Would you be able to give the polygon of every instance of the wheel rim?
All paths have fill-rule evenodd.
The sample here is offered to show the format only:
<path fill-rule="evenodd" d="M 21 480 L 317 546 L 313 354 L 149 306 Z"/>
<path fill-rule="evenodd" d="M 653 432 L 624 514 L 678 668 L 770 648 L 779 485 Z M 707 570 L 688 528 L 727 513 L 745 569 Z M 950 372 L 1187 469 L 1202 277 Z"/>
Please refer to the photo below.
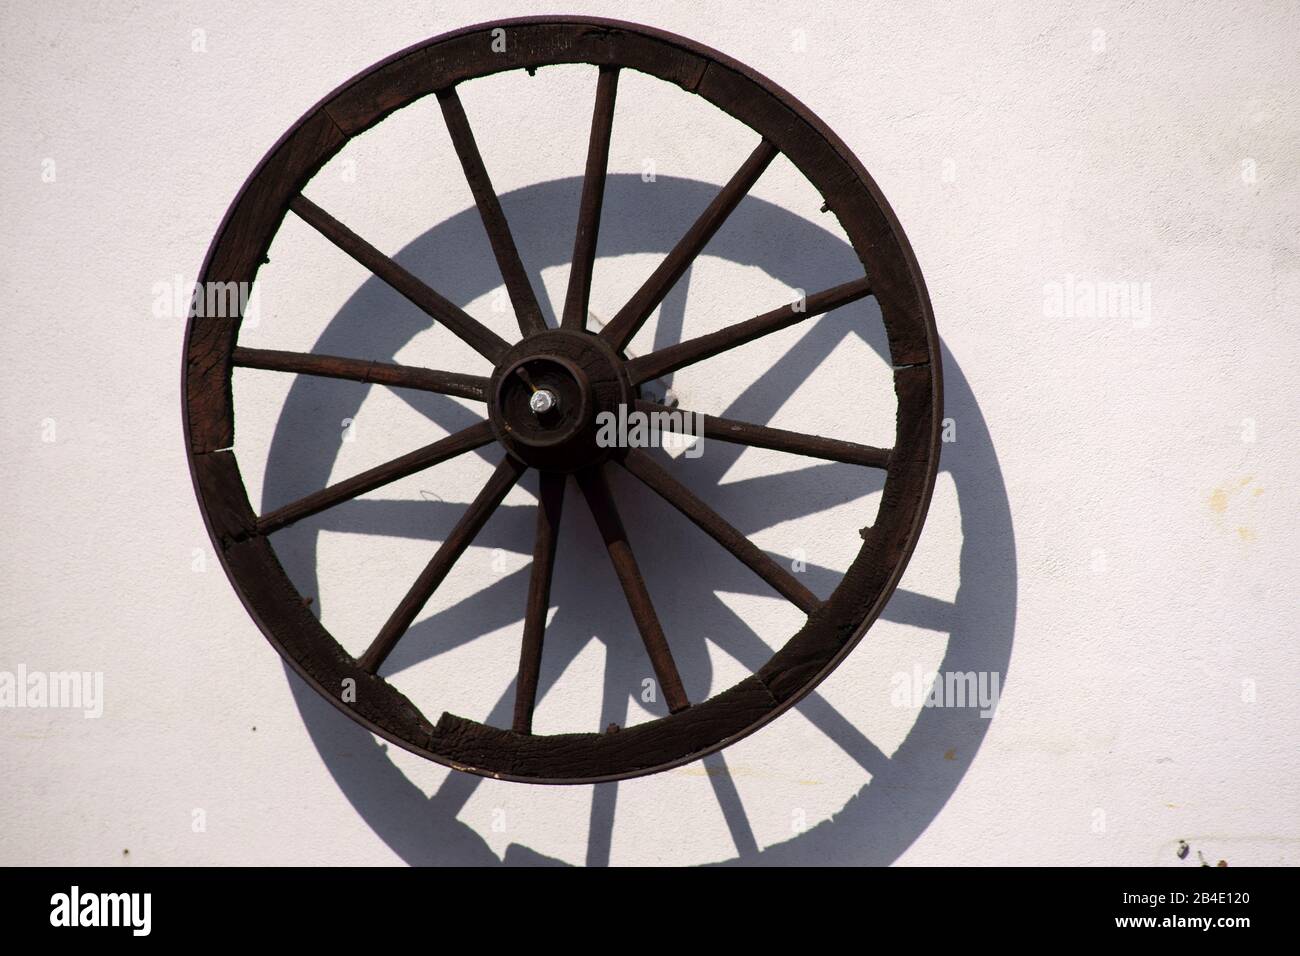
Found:
<path fill-rule="evenodd" d="M 923 282 L 901 230 L 879 191 L 846 147 L 797 101 L 739 63 L 678 37 L 615 21 L 541 17 L 487 24 L 439 37 L 404 51 L 344 84 L 296 123 L 252 174 L 222 223 L 199 278 L 201 283 L 252 282 L 280 223 L 290 209 L 495 363 L 491 382 L 456 373 L 238 348 L 239 316 L 192 318 L 187 330 L 184 398 L 189 454 L 197 495 L 218 553 L 240 597 L 269 640 L 316 690 L 370 730 L 416 753 L 455 768 L 504 779 L 554 783 L 598 782 L 656 772 L 697 759 L 753 732 L 799 700 L 832 670 L 874 621 L 901 575 L 920 532 L 938 464 L 941 391 L 938 343 Z M 640 383 L 866 295 L 875 295 L 887 331 L 898 405 L 896 442 L 890 451 L 817 438 L 812 442 L 753 425 L 741 434 L 747 442 L 885 470 L 881 510 L 853 563 L 828 600 L 819 601 L 642 452 L 620 452 L 610 461 L 556 461 L 513 446 L 499 392 L 506 373 L 532 354 L 556 359 L 557 348 L 534 346 L 586 336 L 617 355 L 777 153 L 784 153 L 820 193 L 842 224 L 867 274 L 808 297 L 801 310 L 785 305 L 719 331 L 616 365 L 624 380 L 609 387 L 625 400 Z M 402 106 L 431 93 L 438 97 L 525 338 L 513 348 L 299 194 L 312 176 L 348 141 Z M 597 335 L 584 330 L 617 79 L 622 69 L 638 70 L 693 92 L 757 131 L 760 144 L 637 294 Z M 231 372 L 236 365 L 409 386 L 493 402 L 489 420 L 259 518 L 248 503 L 234 450 Z M 353 659 L 324 628 L 282 570 L 268 536 L 295 520 L 496 439 L 508 448 L 496 471 L 366 652 Z M 376 672 L 454 562 L 527 467 L 538 467 L 543 477 L 513 726 L 495 729 L 445 713 L 436 725 Z M 572 269 L 560 330 L 547 330 L 454 88 L 457 84 L 494 73 L 559 63 L 589 63 L 600 69 Z M 693 706 L 687 699 L 602 470 L 623 467 L 680 510 L 810 617 L 757 674 Z M 530 721 L 564 478 L 573 473 L 599 527 L 672 714 L 613 734 L 532 735 Z M 713 421 L 714 438 L 733 433 L 737 423 Z M 506 50 L 493 48 L 504 30 Z"/>

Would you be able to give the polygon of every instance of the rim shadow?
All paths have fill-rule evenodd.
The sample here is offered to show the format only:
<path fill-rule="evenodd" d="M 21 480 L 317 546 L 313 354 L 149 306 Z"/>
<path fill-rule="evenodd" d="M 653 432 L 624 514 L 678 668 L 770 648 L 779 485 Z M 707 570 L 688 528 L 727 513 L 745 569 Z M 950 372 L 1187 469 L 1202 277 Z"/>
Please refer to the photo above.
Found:
<path fill-rule="evenodd" d="M 923 708 L 900 747 L 887 756 L 815 691 L 796 707 L 872 776 L 833 818 L 778 844 L 759 849 L 721 752 L 703 760 L 737 853 L 730 863 L 874 865 L 893 862 L 935 818 L 961 781 L 991 724 L 974 708 Z M 944 447 L 940 470 L 949 473 L 959 501 L 962 537 L 957 598 L 950 603 L 898 589 L 881 617 L 950 634 L 939 672 L 995 672 L 1005 687 L 1016 609 L 1016 560 L 1009 502 L 994 448 L 970 387 L 944 347 L 944 415 L 959 422 L 961 441 Z M 483 779 L 454 771 L 431 797 L 410 781 L 389 756 L 388 746 L 322 699 L 286 666 L 289 683 L 311 739 L 338 785 L 368 825 L 403 859 L 412 865 L 522 864 L 560 863 L 514 843 L 500 860 L 478 833 L 455 817 Z M 680 597 L 660 612 L 692 700 L 707 696 L 713 675 L 703 634 L 754 671 L 771 651 L 713 592 L 768 593 L 765 585 L 720 548 L 699 547 L 703 534 L 648 491 L 614 469 L 615 492 L 652 592 Z M 692 462 L 688 485 L 746 535 L 880 490 L 882 476 L 835 463 L 719 484 L 743 448 L 713 442 L 708 455 Z M 861 273 L 853 248 L 833 232 L 750 195 L 705 249 L 708 255 L 760 269 L 791 288 L 822 289 Z M 570 482 L 561 549 L 577 548 L 588 580 L 565 580 L 558 571 L 551 600 L 558 608 L 548 632 L 538 700 L 588 640 L 628 614 L 589 516 Z M 355 415 L 366 390 L 299 375 L 289 392 L 268 453 L 261 511 L 327 484 L 336 450 L 294 441 L 324 414 L 336 422 Z M 608 175 L 599 256 L 668 252 L 678 237 L 676 224 L 690 221 L 717 193 L 714 184 L 664 176 L 649 185 L 633 174 Z M 889 355 L 878 310 L 869 298 L 822 319 L 727 408 L 698 410 L 764 424 L 794 388 L 814 373 L 845 335 L 858 335 L 887 362 Z M 388 674 L 522 619 L 528 567 L 413 625 L 384 668 Z M 473 207 L 431 228 L 394 257 L 460 306 L 502 285 L 493 257 L 444 254 L 485 244 L 478 212 Z M 386 361 L 431 322 L 371 277 L 330 321 L 313 350 Z M 536 289 L 539 270 L 568 263 L 582 179 L 573 177 L 528 186 L 500 197 Z M 435 502 L 357 502 L 340 507 L 334 528 L 410 537 L 413 524 L 440 542 L 464 505 Z M 624 722 L 646 666 L 601 637 L 607 651 L 600 727 Z M 319 526 L 307 524 L 277 534 L 274 548 L 299 591 L 319 595 L 315 569 Z M 608 864 L 619 788 L 636 782 L 593 784 L 586 863 Z M 474 543 L 531 555 L 534 508 L 503 506 Z M 409 404 L 449 431 L 475 423 L 475 415 L 442 395 L 407 395 Z M 678 339 L 690 272 L 665 299 L 656 328 L 656 347 Z M 839 574 L 809 563 L 803 581 L 824 598 Z M 509 726 L 514 682 L 486 718 L 490 724 Z M 645 218 L 646 189 L 654 189 L 655 221 Z M 491 444 L 477 453 L 495 464 L 501 448 Z M 536 473 L 530 471 L 523 485 L 536 494 Z M 761 733 L 780 733 L 780 720 Z M 541 295 L 549 323 L 557 323 Z"/>

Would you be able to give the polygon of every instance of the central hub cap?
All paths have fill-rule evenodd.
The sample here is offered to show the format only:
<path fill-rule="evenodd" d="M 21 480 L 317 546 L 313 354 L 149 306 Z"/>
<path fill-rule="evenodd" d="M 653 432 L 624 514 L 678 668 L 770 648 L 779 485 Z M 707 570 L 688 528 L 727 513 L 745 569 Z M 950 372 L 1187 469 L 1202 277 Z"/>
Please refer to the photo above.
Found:
<path fill-rule="evenodd" d="M 530 407 L 533 412 L 539 416 L 555 410 L 557 403 L 557 398 L 553 393 L 546 389 L 539 389 L 532 394 L 530 401 Z"/>
<path fill-rule="evenodd" d="M 574 472 L 602 461 L 617 449 L 597 445 L 597 417 L 602 411 L 617 414 L 619 404 L 632 404 L 633 394 L 619 357 L 604 341 L 588 333 L 556 329 L 526 338 L 507 351 L 492 375 L 489 391 L 489 416 L 498 439 L 510 453 L 528 465 L 550 471 Z"/>

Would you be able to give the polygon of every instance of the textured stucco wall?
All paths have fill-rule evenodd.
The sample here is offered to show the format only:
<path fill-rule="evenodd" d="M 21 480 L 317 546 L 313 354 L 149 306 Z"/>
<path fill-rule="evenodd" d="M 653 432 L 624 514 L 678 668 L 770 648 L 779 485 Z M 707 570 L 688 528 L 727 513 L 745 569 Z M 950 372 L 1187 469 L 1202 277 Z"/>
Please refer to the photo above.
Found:
<path fill-rule="evenodd" d="M 157 863 L 640 862 L 1162 863 L 1209 861 L 1294 864 L 1300 857 L 1300 653 L 1296 449 L 1300 212 L 1299 13 L 1288 3 L 838 3 L 576 3 L 563 10 L 638 20 L 711 44 L 774 79 L 818 113 L 864 161 L 899 215 L 924 270 L 948 356 L 949 414 L 955 422 L 927 531 L 892 610 L 814 700 L 706 764 L 615 787 L 540 789 L 467 779 L 378 744 L 290 680 L 219 571 L 193 498 L 178 420 L 182 320 L 158 308 L 159 286 L 193 278 L 213 231 L 246 174 L 288 125 L 342 79 L 412 42 L 468 23 L 547 10 L 528 3 L 6 4 L 0 12 L 0 226 L 3 248 L 0 670 L 102 672 L 103 716 L 58 709 L 0 708 L 0 863 Z M 660 96 L 648 82 L 621 91 L 613 156 L 621 203 L 652 211 L 623 225 L 631 250 L 607 262 L 592 309 L 612 313 L 707 197 L 743 157 L 748 139 L 707 111 Z M 358 144 L 308 190 L 379 245 L 454 274 L 447 250 L 487 254 L 465 222 L 469 199 L 435 110 L 417 103 L 374 145 Z M 390 504 L 294 541 L 298 571 L 319 586 L 326 620 L 345 634 L 367 635 L 431 553 L 439 501 L 466 502 L 490 467 L 478 458 L 380 497 Z M 529 212 L 577 196 L 591 79 L 572 71 L 465 94 L 499 192 L 557 183 L 507 202 L 552 302 L 562 298 L 566 272 L 542 254 L 552 230 Z M 485 717 L 515 660 L 524 555 L 504 543 L 528 528 L 528 494 L 521 491 L 437 608 L 448 632 L 482 636 L 447 650 L 431 624 L 409 670 L 462 712 Z M 735 234 L 694 270 L 683 308 L 688 331 L 760 311 L 798 281 L 762 266 L 783 258 L 827 273 L 845 250 L 796 178 L 776 169 L 745 208 L 755 234 Z M 251 375 L 236 381 L 242 454 L 340 477 L 411 447 L 434 414 L 384 394 L 366 395 L 347 443 L 327 398 L 286 399 L 283 383 Z M 306 349 L 325 336 L 364 350 L 369 319 L 412 314 L 301 226 L 277 239 L 250 345 Z M 717 495 L 774 554 L 803 553 L 814 570 L 842 567 L 850 552 L 834 542 L 879 496 L 843 494 L 839 472 L 799 486 L 775 456 L 745 455 L 714 476 Z M 693 652 L 714 692 L 743 676 L 746 655 L 792 629 L 789 611 L 747 586 L 714 595 L 685 587 L 730 566 L 649 518 L 631 532 L 661 541 L 668 630 L 716 635 Z M 596 611 L 565 619 L 572 661 L 538 720 L 588 730 L 611 709 L 647 719 L 635 696 L 602 705 L 594 686 L 638 682 L 637 664 L 614 668 L 601 640 L 627 628 L 609 571 L 593 562 L 563 593 L 600 592 Z M 831 429 L 884 373 L 867 337 L 846 336 L 776 383 L 772 420 Z M 940 664 L 998 673 L 1003 695 L 993 720 L 900 703 L 897 678 Z M 717 412 L 801 339 L 796 333 L 722 370 L 677 381 L 683 400 Z M 1078 304 L 1089 283 L 1124 283 L 1137 307 L 1090 317 Z M 246 463 L 254 503 L 307 490 L 314 471 L 277 479 Z M 849 437 L 887 443 L 889 418 L 857 402 Z M 574 518 L 564 545 L 599 558 L 591 529 Z M 467 283 L 470 311 L 492 317 L 491 291 Z M 638 193 L 646 158 L 659 177 Z"/>

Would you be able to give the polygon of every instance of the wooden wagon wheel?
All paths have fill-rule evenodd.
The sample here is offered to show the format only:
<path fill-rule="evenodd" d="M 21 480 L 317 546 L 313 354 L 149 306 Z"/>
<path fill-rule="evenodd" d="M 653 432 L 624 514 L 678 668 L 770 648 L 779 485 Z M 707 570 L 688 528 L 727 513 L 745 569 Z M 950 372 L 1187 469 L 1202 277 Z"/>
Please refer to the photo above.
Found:
<path fill-rule="evenodd" d="M 942 400 L 938 340 L 923 280 L 901 229 L 881 193 L 849 150 L 803 106 L 763 77 L 718 53 L 671 34 L 617 21 L 547 17 L 484 24 L 434 38 L 366 70 L 325 98 L 288 131 L 250 176 L 219 228 L 199 277 L 201 289 L 212 283 L 252 283 L 283 218 L 290 210 L 494 364 L 492 376 L 237 346 L 240 317 L 193 316 L 186 331 L 183 402 L 191 468 L 199 503 L 223 566 L 252 617 L 281 654 L 317 691 L 371 731 L 409 750 L 457 769 L 508 780 L 587 784 L 656 772 L 700 758 L 749 734 L 796 703 L 834 669 L 875 620 L 898 582 L 920 533 L 937 470 Z M 870 295 L 876 298 L 887 333 L 897 402 L 895 442 L 891 450 L 704 415 L 704 437 L 885 471 L 885 483 L 876 522 L 861 530 L 862 548 L 829 598 L 823 602 L 642 450 L 603 446 L 596 438 L 596 414 L 625 407 L 649 413 L 662 409 L 641 394 L 646 382 Z M 306 183 L 345 143 L 400 108 L 429 93 L 436 94 L 514 308 L 522 338 L 510 344 L 302 195 Z M 619 74 L 629 68 L 675 84 L 739 119 L 757 134 L 755 149 L 634 295 L 599 332 L 585 328 Z M 424 390 L 484 402 L 485 421 L 260 516 L 250 506 L 235 454 L 231 378 L 236 365 Z M 274 531 L 492 441 L 504 446 L 500 463 L 363 654 L 353 658 L 324 627 L 286 576 L 272 545 Z M 435 725 L 377 671 L 500 502 L 529 467 L 540 471 L 539 503 L 512 728 L 496 728 L 444 713 Z M 500 71 L 585 62 L 599 71 L 570 277 L 559 328 L 547 327 L 457 95 L 458 84 Z M 708 700 L 689 702 L 605 476 L 610 468 L 624 468 L 663 498 L 807 615 L 806 623 L 755 674 Z M 817 189 L 844 229 L 865 270 L 834 287 L 629 360 L 627 344 L 779 152 Z M 572 474 L 598 527 L 671 713 L 614 733 L 532 734 L 531 729 L 564 487 Z"/>

